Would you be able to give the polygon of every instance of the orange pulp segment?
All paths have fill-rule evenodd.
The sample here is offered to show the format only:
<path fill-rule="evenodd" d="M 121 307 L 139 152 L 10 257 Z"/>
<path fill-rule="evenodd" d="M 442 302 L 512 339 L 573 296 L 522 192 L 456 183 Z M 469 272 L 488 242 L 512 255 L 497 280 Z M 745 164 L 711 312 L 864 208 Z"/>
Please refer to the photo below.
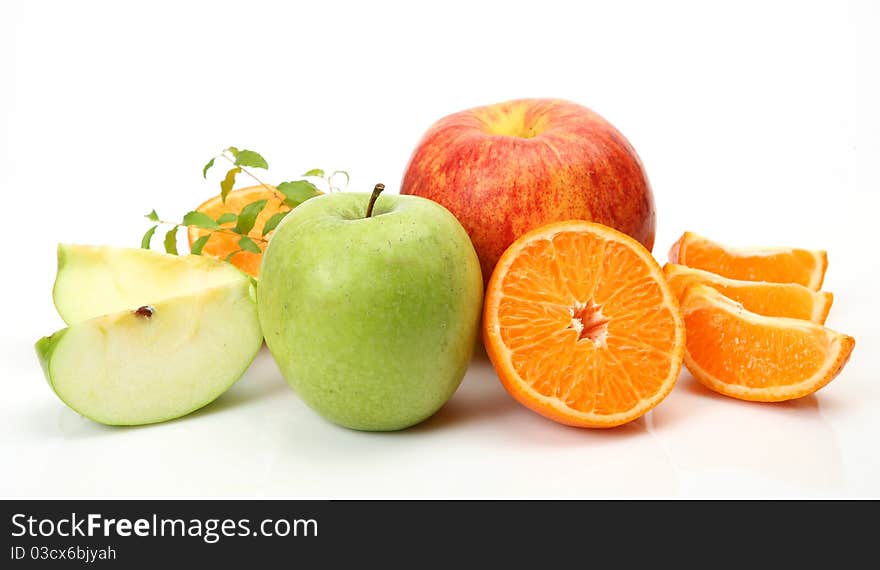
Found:
<path fill-rule="evenodd" d="M 731 279 L 788 283 L 797 283 L 817 292 L 821 287 L 827 266 L 827 255 L 825 251 L 819 251 L 791 248 L 729 248 L 691 232 L 685 232 L 680 239 L 673 244 L 668 257 L 670 263 L 679 264 L 712 272 Z"/>
<path fill-rule="evenodd" d="M 706 271 L 672 263 L 663 266 L 664 274 L 677 298 L 681 301 L 685 291 L 692 284 L 701 283 L 712 287 L 731 299 L 742 304 L 745 309 L 763 315 L 806 319 L 822 325 L 825 321 L 833 301 L 833 295 L 828 292 L 816 292 L 796 283 L 780 283 L 734 280 Z"/>
<path fill-rule="evenodd" d="M 811 394 L 831 381 L 841 370 L 847 361 L 854 346 L 854 339 L 812 322 L 799 319 L 764 316 L 751 312 L 707 285 L 695 284 L 688 288 L 682 301 L 682 310 L 687 330 L 687 341 L 684 357 L 687 367 L 698 381 L 714 391 L 739 399 L 766 402 L 789 400 Z"/>

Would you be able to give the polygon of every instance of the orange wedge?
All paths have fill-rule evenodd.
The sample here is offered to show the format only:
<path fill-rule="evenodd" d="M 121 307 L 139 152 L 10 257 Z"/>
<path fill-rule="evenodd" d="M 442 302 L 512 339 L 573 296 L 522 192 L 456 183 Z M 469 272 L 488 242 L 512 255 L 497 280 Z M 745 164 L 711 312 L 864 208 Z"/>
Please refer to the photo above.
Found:
<path fill-rule="evenodd" d="M 278 211 L 289 209 L 284 204 L 282 195 L 270 187 L 258 185 L 230 191 L 224 203 L 219 195 L 212 198 L 200 205 L 197 209 L 215 219 L 226 213 L 238 214 L 245 205 L 263 199 L 267 200 L 266 205 L 257 217 L 254 225 L 248 236 L 264 251 L 272 232 L 263 237 L 262 231 L 267 220 Z M 240 250 L 238 243 L 240 236 L 233 233 L 224 233 L 216 232 L 209 239 L 202 250 L 202 255 L 223 259 L 233 252 Z M 235 266 L 253 276 L 258 277 L 262 254 L 240 251 L 229 260 Z M 199 238 L 211 232 L 195 227 L 188 227 L 188 236 L 190 247 Z M 236 221 L 221 224 L 221 228 L 230 229 L 236 226 Z"/>
<path fill-rule="evenodd" d="M 691 232 L 685 232 L 679 240 L 673 244 L 668 257 L 670 263 L 679 264 L 712 272 L 732 279 L 786 283 L 797 283 L 817 292 L 821 287 L 827 266 L 827 252 L 790 248 L 744 248 L 736 249 L 724 246 Z"/>
<path fill-rule="evenodd" d="M 815 292 L 804 286 L 793 283 L 778 283 L 734 280 L 706 271 L 675 264 L 668 264 L 663 267 L 665 276 L 677 298 L 681 301 L 685 291 L 690 285 L 701 283 L 712 287 L 731 299 L 742 304 L 745 309 L 763 315 L 805 319 L 820 324 L 825 322 L 833 300 L 833 295 L 828 292 Z"/>
<path fill-rule="evenodd" d="M 677 301 L 655 260 L 643 246 L 629 236 L 602 225 L 583 221 L 567 221 L 538 228 L 517 239 L 501 256 L 488 284 L 483 317 L 483 340 L 489 356 L 504 387 L 518 402 L 557 422 L 573 426 L 605 428 L 616 426 L 640 417 L 663 400 L 673 387 L 681 368 L 684 345 L 684 328 Z"/>
<path fill-rule="evenodd" d="M 764 316 L 751 312 L 707 285 L 695 284 L 688 288 L 682 301 L 682 310 L 687 330 L 687 341 L 684 357 L 687 367 L 698 381 L 716 392 L 739 399 L 766 402 L 784 401 L 808 395 L 823 387 L 838 375 L 847 361 L 855 343 L 853 338 L 805 320 Z"/>

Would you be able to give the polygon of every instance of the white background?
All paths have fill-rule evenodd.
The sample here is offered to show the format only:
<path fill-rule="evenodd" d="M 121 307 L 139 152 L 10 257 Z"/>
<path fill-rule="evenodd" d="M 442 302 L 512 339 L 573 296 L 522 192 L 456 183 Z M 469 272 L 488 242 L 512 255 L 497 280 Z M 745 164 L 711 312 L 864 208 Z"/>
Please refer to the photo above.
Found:
<path fill-rule="evenodd" d="M 375 1 L 358 3 L 320 2 L 5 2 L 0 10 L 0 273 L 0 383 L 0 497 L 701 497 L 880 496 L 880 389 L 876 298 L 880 132 L 878 68 L 880 16 L 877 2 L 493 2 L 391 3 Z M 395 192 L 412 148 L 432 121 L 463 108 L 526 96 L 562 97 L 590 106 L 615 124 L 635 145 L 649 173 L 659 210 L 655 255 L 664 263 L 669 245 L 687 228 L 734 245 L 793 245 L 830 251 L 826 287 L 837 295 L 828 325 L 858 339 L 851 362 L 838 379 L 815 396 L 780 405 L 749 404 L 708 393 L 685 370 L 671 396 L 647 417 L 613 431 L 586 431 L 556 425 L 521 407 L 505 394 L 484 355 L 477 356 L 457 395 L 433 418 L 412 430 L 390 434 L 357 433 L 330 425 L 311 412 L 284 383 L 266 350 L 236 386 L 212 405 L 182 420 L 144 428 L 107 428 L 80 417 L 58 401 L 42 378 L 31 344 L 63 325 L 50 302 L 57 241 L 137 246 L 151 207 L 168 216 L 181 215 L 217 191 L 216 180 L 204 182 L 199 171 L 207 158 L 229 144 L 259 150 L 270 162 L 269 180 L 282 181 L 315 166 L 352 172 L 352 189 L 367 190 L 381 180 Z"/>

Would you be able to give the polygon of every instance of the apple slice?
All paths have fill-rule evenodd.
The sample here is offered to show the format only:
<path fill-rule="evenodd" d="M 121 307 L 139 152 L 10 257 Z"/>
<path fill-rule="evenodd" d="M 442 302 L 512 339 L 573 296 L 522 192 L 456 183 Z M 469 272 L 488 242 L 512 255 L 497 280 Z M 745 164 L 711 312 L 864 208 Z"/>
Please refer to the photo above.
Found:
<path fill-rule="evenodd" d="M 60 244 L 58 248 L 58 269 L 53 292 L 54 303 L 59 314 L 68 325 L 99 316 L 140 307 L 163 299 L 195 293 L 215 286 L 244 280 L 248 277 L 235 267 L 212 258 L 193 255 L 176 256 L 143 249 Z"/>
<path fill-rule="evenodd" d="M 85 315 L 85 320 L 74 321 L 70 326 L 38 341 L 35 348 L 49 384 L 62 401 L 79 413 L 95 421 L 112 425 L 141 425 L 174 419 L 202 407 L 220 396 L 242 376 L 263 344 L 255 302 L 255 284 L 248 276 L 229 264 L 208 258 L 167 255 L 143 250 L 62 245 L 59 249 L 59 270 L 54 293 L 59 312 L 68 319 Z"/>

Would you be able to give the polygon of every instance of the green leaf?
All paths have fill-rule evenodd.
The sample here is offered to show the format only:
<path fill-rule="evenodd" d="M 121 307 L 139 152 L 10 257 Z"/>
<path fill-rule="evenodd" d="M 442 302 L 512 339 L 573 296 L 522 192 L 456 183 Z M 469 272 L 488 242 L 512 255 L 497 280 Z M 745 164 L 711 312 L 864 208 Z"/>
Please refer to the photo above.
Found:
<path fill-rule="evenodd" d="M 175 226 L 165 234 L 164 243 L 165 250 L 167 253 L 176 255 L 178 254 L 177 247 L 177 243 L 176 234 L 179 226 Z"/>
<path fill-rule="evenodd" d="M 264 236 L 275 229 L 280 222 L 291 210 L 287 210 L 285 211 L 279 212 L 271 216 L 267 221 L 262 231 L 262 235 Z"/>
<path fill-rule="evenodd" d="M 221 188 L 221 201 L 225 203 L 225 199 L 234 186 L 235 182 L 236 175 L 241 172 L 241 167 L 234 167 L 229 170 L 226 175 L 220 186 Z"/>
<path fill-rule="evenodd" d="M 239 149 L 233 146 L 231 146 L 224 150 L 224 152 L 230 152 L 236 158 L 239 152 Z"/>
<path fill-rule="evenodd" d="M 209 161 L 203 168 L 203 178 L 206 178 L 207 172 L 213 167 L 215 160 L 216 157 L 212 157 Z"/>
<path fill-rule="evenodd" d="M 224 213 L 216 219 L 217 224 L 224 224 L 234 222 L 237 220 L 237 214 L 229 212 Z"/>
<path fill-rule="evenodd" d="M 246 235 L 252 230 L 257 217 L 267 203 L 267 199 L 263 199 L 248 204 L 244 206 L 238 216 L 237 226 L 232 230 L 239 234 Z"/>
<path fill-rule="evenodd" d="M 150 220 L 150 221 L 157 222 L 159 221 L 159 217 L 154 208 L 150 213 L 144 216 L 146 218 Z"/>
<path fill-rule="evenodd" d="M 307 200 L 316 196 L 320 195 L 320 193 L 315 185 L 305 180 L 300 180 L 296 181 L 284 182 L 277 186 L 277 190 L 284 194 L 286 202 L 289 206 L 294 207 Z"/>
<path fill-rule="evenodd" d="M 192 244 L 191 249 L 191 253 L 194 255 L 201 255 L 202 250 L 205 245 L 213 234 L 210 233 L 199 238 Z"/>
<path fill-rule="evenodd" d="M 231 262 L 231 261 L 234 256 L 242 251 L 241 249 L 230 252 L 224 259 L 227 262 Z"/>
<path fill-rule="evenodd" d="M 267 169 L 268 165 L 267 161 L 259 154 L 257 152 L 245 149 L 238 152 L 236 155 L 235 165 L 239 166 L 252 167 L 256 168 Z"/>
<path fill-rule="evenodd" d="M 324 170 L 320 169 L 311 169 L 302 175 L 307 177 L 311 176 L 323 178 L 325 174 Z"/>
<path fill-rule="evenodd" d="M 331 189 L 343 190 L 349 185 L 350 181 L 350 177 L 348 172 L 341 170 L 337 170 L 332 173 L 328 179 Z M 337 186 L 332 183 L 333 178 L 337 176 L 337 175 L 341 175 L 345 177 L 345 182 L 343 186 Z"/>
<path fill-rule="evenodd" d="M 239 247 L 244 251 L 258 254 L 261 253 L 260 247 L 250 238 L 246 236 L 242 236 L 238 242 Z"/>
<path fill-rule="evenodd" d="M 151 244 L 151 240 L 158 226 L 154 225 L 155 226 L 150 227 L 143 236 L 141 242 L 141 248 L 146 249 L 150 249 Z"/>
<path fill-rule="evenodd" d="M 203 212 L 195 211 L 190 211 L 183 217 L 182 224 L 188 226 L 193 226 L 205 229 L 219 229 L 219 223 Z"/>

